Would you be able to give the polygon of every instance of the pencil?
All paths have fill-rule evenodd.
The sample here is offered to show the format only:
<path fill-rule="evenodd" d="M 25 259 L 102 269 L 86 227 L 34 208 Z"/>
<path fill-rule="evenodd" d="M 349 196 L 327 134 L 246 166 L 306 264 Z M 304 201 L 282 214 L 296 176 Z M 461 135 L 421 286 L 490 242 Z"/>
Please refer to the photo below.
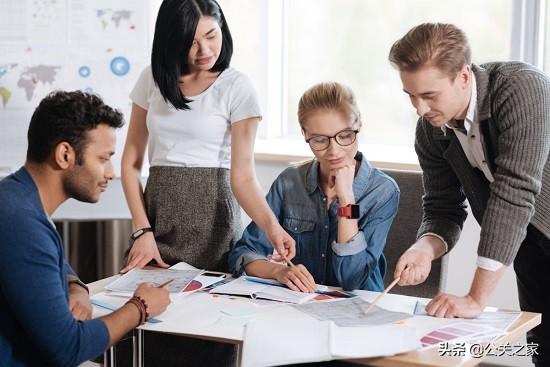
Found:
<path fill-rule="evenodd" d="M 317 287 L 314 283 L 313 285 L 310 280 L 304 274 L 304 278 L 307 283 L 308 286 L 315 290 L 317 289 Z M 283 260 L 292 268 L 294 268 L 296 267 L 286 256 L 282 255 Z"/>
<path fill-rule="evenodd" d="M 171 279 L 163 283 L 158 286 L 157 287 L 157 288 L 161 288 L 169 284 L 175 280 L 175 278 Z"/>
<path fill-rule="evenodd" d="M 394 279 L 394 280 L 384 291 L 375 298 L 373 302 L 371 302 L 369 306 L 363 311 L 363 314 L 366 315 L 376 304 L 381 298 L 383 296 L 389 292 L 398 282 L 400 279 L 400 277 L 398 277 Z"/>

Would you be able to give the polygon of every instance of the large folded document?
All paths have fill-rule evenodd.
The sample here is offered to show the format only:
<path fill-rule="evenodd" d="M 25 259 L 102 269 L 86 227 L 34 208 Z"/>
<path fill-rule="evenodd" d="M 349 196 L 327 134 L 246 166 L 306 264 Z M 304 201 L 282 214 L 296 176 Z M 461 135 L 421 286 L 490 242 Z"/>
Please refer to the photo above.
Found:
<path fill-rule="evenodd" d="M 278 324 L 268 320 L 259 320 L 248 323 L 245 328 L 242 359 L 242 367 L 251 367 L 274 366 L 299 363 L 316 362 L 338 359 L 349 359 L 385 356 L 412 351 L 421 347 L 415 328 L 408 327 L 403 325 L 392 325 L 365 327 L 338 327 L 332 321 L 299 320 L 295 319 L 290 324 L 282 320 Z"/>
<path fill-rule="evenodd" d="M 299 304 L 306 302 L 319 295 L 316 293 L 306 293 L 294 291 L 276 284 L 259 283 L 254 281 L 249 281 L 245 276 L 235 279 L 235 280 L 217 287 L 212 290 L 211 293 L 248 296 L 252 298 L 259 298 L 283 302 Z"/>

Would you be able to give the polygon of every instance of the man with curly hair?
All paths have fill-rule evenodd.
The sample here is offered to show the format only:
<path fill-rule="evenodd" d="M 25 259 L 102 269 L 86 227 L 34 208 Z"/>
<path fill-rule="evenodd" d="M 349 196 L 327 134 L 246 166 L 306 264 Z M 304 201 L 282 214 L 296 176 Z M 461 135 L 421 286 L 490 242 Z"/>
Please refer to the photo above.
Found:
<path fill-rule="evenodd" d="M 78 91 L 60 92 L 49 94 L 35 110 L 29 126 L 27 158 L 23 168 L 0 181 L 0 362 L 1 366 L 74 366 L 100 354 L 109 346 L 149 316 L 155 316 L 164 310 L 169 302 L 167 290 L 143 283 L 136 291 L 135 297 L 118 310 L 104 317 L 91 320 L 92 309 L 86 285 L 80 281 L 64 258 L 62 241 L 51 219 L 52 214 L 68 197 L 87 202 L 97 202 L 113 176 L 111 157 L 114 153 L 116 139 L 115 130 L 123 125 L 122 115 L 108 106 L 97 96 Z"/>

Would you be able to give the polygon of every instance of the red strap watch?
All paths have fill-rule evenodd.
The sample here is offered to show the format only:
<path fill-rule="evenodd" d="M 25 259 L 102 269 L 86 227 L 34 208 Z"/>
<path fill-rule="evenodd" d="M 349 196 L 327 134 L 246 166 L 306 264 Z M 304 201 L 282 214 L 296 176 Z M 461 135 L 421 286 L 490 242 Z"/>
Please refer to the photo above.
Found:
<path fill-rule="evenodd" d="M 338 207 L 338 212 L 337 212 L 339 217 L 344 217 L 350 219 L 358 219 L 360 215 L 360 206 L 357 204 L 349 204 L 347 205 Z"/>

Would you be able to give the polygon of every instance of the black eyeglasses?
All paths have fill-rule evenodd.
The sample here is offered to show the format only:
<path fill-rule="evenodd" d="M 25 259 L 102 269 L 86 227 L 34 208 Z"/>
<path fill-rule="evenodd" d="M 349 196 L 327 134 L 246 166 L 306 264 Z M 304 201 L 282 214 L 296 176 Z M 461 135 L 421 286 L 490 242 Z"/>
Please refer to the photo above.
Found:
<path fill-rule="evenodd" d="M 359 129 L 354 130 L 352 129 L 346 129 L 339 132 L 332 136 L 318 135 L 314 135 L 305 141 L 310 145 L 311 149 L 315 151 L 319 151 L 327 149 L 330 145 L 330 140 L 333 139 L 341 146 L 348 146 L 354 143 Z"/>

